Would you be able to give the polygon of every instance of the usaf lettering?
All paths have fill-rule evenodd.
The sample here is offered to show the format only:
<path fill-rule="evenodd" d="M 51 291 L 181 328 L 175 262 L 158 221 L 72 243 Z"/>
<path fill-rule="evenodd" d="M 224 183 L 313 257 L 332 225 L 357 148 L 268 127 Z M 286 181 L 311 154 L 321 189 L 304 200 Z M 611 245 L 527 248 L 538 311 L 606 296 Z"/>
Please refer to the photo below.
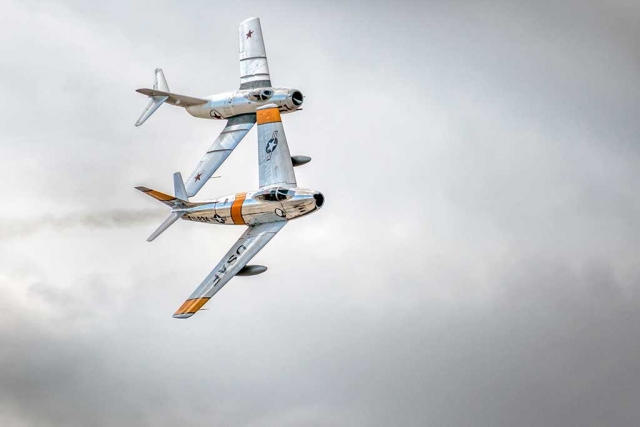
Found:
<path fill-rule="evenodd" d="M 215 287 L 221 279 L 223 275 L 227 272 L 229 266 L 233 265 L 237 260 L 238 256 L 240 256 L 246 249 L 245 245 L 240 245 L 236 250 L 235 254 L 231 254 L 227 260 L 223 265 L 216 273 L 214 277 L 213 283 Z"/>

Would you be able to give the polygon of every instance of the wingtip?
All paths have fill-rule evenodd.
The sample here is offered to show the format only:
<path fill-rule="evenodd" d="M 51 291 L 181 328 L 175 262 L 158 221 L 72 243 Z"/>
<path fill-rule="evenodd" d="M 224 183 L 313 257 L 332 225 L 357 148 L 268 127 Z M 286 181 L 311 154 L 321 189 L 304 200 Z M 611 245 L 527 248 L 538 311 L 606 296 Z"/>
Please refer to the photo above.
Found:
<path fill-rule="evenodd" d="M 174 313 L 173 317 L 182 319 L 190 317 L 201 309 L 204 304 L 211 298 L 209 297 L 200 297 L 186 300 L 180 308 Z"/>
<path fill-rule="evenodd" d="M 152 190 L 148 188 L 143 186 L 136 186 L 135 189 L 144 193 L 151 191 Z"/>
<path fill-rule="evenodd" d="M 184 314 L 175 314 L 171 317 L 178 319 L 186 319 L 191 317 L 192 315 L 193 317 L 193 313 L 186 313 Z"/>
<path fill-rule="evenodd" d="M 239 25 L 242 25 L 250 21 L 255 20 L 259 20 L 259 18 L 257 17 L 252 17 L 248 18 L 241 22 Z"/>

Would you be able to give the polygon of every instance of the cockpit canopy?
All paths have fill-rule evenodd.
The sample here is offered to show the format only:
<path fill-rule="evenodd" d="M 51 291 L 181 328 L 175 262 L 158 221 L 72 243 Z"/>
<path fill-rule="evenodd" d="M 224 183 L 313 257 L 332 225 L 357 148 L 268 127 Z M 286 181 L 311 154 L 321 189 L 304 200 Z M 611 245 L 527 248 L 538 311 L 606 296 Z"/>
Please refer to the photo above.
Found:
<path fill-rule="evenodd" d="M 266 101 L 270 99 L 273 95 L 274 94 L 273 90 L 269 89 L 261 89 L 250 92 L 247 96 L 251 101 L 258 102 Z"/>
<path fill-rule="evenodd" d="M 260 191 L 254 194 L 254 198 L 258 200 L 269 201 L 274 202 L 286 200 L 291 198 L 295 195 L 295 191 L 282 187 L 278 187 Z"/>

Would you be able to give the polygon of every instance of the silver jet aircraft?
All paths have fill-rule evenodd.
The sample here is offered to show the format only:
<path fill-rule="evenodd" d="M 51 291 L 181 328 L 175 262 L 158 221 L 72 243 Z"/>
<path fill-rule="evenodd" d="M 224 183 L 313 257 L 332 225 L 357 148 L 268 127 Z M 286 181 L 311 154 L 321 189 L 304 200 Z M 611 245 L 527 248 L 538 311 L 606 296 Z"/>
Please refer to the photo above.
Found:
<path fill-rule="evenodd" d="M 215 224 L 249 225 L 244 233 L 200 285 L 176 312 L 172 317 L 179 318 L 189 318 L 194 314 L 235 275 L 255 275 L 266 271 L 267 267 L 256 265 L 250 266 L 246 264 L 290 221 L 321 209 L 325 197 L 318 191 L 298 187 L 288 146 L 278 106 L 273 103 L 257 109 L 259 178 L 260 190 L 252 192 L 240 193 L 219 198 L 213 201 L 201 202 L 190 202 L 180 173 L 174 174 L 175 197 L 144 187 L 135 188 L 160 201 L 171 208 L 171 214 L 147 240 L 152 241 L 178 219 Z"/>
<path fill-rule="evenodd" d="M 286 113 L 299 111 L 304 99 L 302 93 L 298 89 L 272 87 L 260 22 L 259 18 L 250 18 L 239 24 L 240 86 L 239 90 L 198 98 L 171 93 L 161 68 L 155 69 L 155 81 L 153 89 L 143 88 L 136 91 L 152 98 L 135 125 L 140 126 L 164 103 L 185 108 L 188 113 L 196 117 L 210 119 L 227 120 L 226 126 L 186 181 L 186 190 L 189 197 L 194 196 L 211 177 L 254 125 L 256 118 L 255 112 L 258 107 L 268 104 L 275 104 L 281 113 Z M 297 156 L 292 159 L 296 166 L 312 160 L 305 156 Z"/>

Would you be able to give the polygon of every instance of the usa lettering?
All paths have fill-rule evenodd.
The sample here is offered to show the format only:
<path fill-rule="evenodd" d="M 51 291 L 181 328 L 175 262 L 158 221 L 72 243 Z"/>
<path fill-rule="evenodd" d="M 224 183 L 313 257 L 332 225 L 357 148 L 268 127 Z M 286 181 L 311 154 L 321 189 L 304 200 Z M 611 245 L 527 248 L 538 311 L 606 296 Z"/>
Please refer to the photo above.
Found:
<path fill-rule="evenodd" d="M 227 272 L 229 267 L 235 263 L 240 255 L 246 251 L 246 247 L 244 245 L 240 245 L 235 252 L 230 255 L 226 261 L 216 273 L 213 279 L 214 286 L 217 286 L 223 275 Z"/>

